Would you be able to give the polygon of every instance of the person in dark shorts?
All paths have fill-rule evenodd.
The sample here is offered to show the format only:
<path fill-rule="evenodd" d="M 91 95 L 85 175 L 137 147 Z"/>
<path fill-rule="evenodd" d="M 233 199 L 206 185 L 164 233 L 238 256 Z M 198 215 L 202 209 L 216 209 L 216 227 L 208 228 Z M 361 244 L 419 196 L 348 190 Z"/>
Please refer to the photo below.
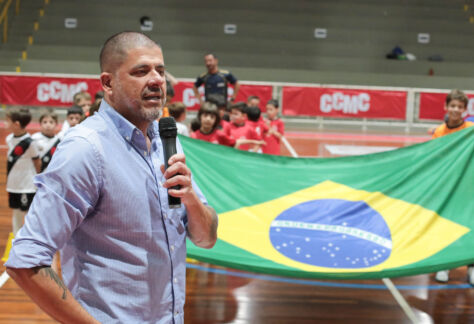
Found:
<path fill-rule="evenodd" d="M 14 236 L 22 225 L 24 217 L 30 206 L 37 188 L 33 183 L 33 178 L 41 169 L 41 161 L 39 158 L 39 154 L 36 143 L 25 129 L 32 117 L 30 111 L 26 108 L 8 110 L 6 117 L 7 129 L 11 132 L 6 138 L 6 142 L 8 146 L 7 161 L 7 183 L 6 188 L 9 198 L 9 206 L 12 210 L 12 230 Z"/>

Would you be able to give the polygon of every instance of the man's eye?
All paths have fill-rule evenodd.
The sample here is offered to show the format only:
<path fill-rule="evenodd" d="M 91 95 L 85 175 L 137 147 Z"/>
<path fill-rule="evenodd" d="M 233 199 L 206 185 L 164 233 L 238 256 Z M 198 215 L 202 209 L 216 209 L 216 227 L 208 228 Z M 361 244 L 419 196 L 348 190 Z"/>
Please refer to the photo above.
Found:
<path fill-rule="evenodd" d="M 145 75 L 146 73 L 146 71 L 144 70 L 138 70 L 133 73 L 135 75 Z"/>

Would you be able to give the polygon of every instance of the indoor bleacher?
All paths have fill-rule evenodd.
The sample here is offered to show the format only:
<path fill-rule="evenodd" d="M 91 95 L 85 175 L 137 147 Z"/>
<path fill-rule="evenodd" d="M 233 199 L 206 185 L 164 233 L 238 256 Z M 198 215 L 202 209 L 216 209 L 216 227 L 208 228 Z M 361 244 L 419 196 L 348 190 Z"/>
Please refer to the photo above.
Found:
<path fill-rule="evenodd" d="M 474 61 L 472 57 L 474 28 L 469 22 L 469 12 L 463 10 L 464 0 L 448 1 L 395 1 L 391 0 L 335 1 L 253 1 L 249 0 L 220 3 L 217 9 L 215 1 L 160 1 L 144 0 L 137 2 L 115 0 L 95 1 L 52 0 L 48 4 L 35 0 L 21 0 L 19 17 L 12 16 L 8 43 L 1 46 L 0 65 L 4 71 L 15 71 L 18 65 L 22 72 L 98 74 L 97 58 L 100 46 L 107 36 L 122 30 L 140 30 L 140 17 L 147 16 L 153 21 L 153 31 L 146 33 L 161 43 L 166 52 L 166 62 L 169 70 L 179 78 L 194 78 L 203 71 L 203 53 L 210 51 L 218 53 L 221 64 L 244 80 L 262 81 L 442 88 L 464 88 L 473 82 Z M 386 60 L 385 56 L 396 45 L 417 57 L 415 61 Z M 430 44 L 421 44 L 417 42 L 417 33 L 430 33 Z M 65 18 L 77 18 L 77 29 L 65 29 Z M 315 28 L 326 28 L 327 39 L 315 39 Z M 236 24 L 236 34 L 224 34 L 224 24 Z M 442 58 L 441 62 L 429 61 L 428 58 L 435 55 Z M 32 36 L 30 45 L 27 36 Z"/>

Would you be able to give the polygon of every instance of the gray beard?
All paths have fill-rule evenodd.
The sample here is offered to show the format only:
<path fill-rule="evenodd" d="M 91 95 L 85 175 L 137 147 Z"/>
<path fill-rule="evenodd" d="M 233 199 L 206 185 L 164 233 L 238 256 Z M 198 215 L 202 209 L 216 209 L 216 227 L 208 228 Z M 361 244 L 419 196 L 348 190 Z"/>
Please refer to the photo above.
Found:
<path fill-rule="evenodd" d="M 139 117 L 143 120 L 147 120 L 145 121 L 151 122 L 157 119 L 161 114 L 161 108 L 155 108 L 157 109 L 145 110 L 143 109 L 139 111 Z"/>
<path fill-rule="evenodd" d="M 163 96 L 162 103 L 159 108 L 147 109 L 142 108 L 138 111 L 132 107 L 128 106 L 128 109 L 131 113 L 131 115 L 135 115 L 135 118 L 139 120 L 147 121 L 148 122 L 152 122 L 159 118 L 161 114 L 161 110 L 165 107 L 166 100 Z"/>

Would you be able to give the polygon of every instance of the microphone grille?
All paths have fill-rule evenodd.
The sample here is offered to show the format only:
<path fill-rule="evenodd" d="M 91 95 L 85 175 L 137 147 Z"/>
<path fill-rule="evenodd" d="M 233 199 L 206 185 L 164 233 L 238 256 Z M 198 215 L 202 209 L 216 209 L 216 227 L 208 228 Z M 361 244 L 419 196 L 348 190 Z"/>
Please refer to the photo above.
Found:
<path fill-rule="evenodd" d="M 177 130 L 176 123 L 173 117 L 161 117 L 159 121 L 159 128 L 160 136 L 163 137 L 176 137 L 177 133 Z"/>

